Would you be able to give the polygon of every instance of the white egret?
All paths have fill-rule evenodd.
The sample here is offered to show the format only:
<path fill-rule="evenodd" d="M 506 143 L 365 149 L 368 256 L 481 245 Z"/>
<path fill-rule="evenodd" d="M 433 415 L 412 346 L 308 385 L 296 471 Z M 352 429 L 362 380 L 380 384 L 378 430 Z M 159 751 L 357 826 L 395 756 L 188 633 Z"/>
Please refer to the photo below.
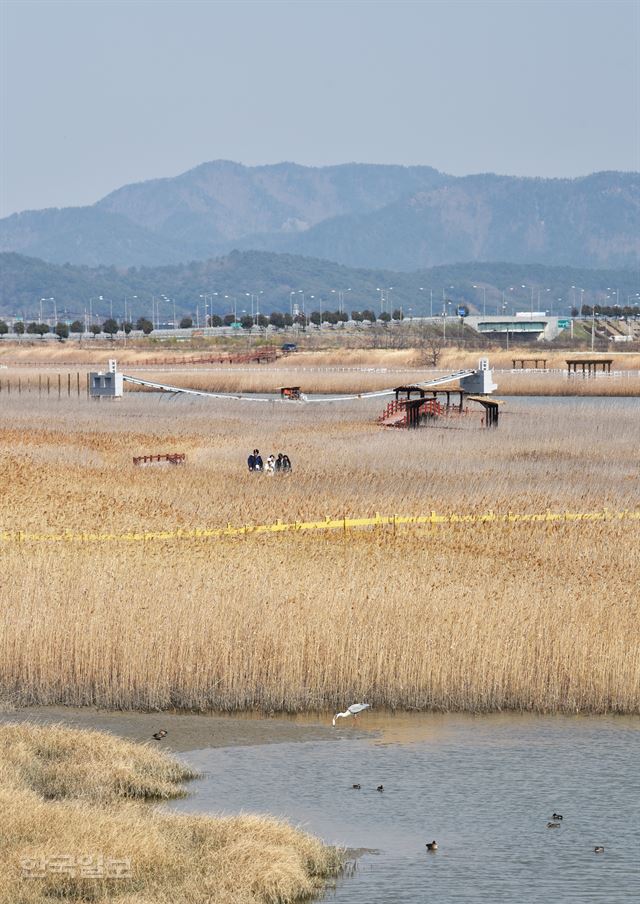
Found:
<path fill-rule="evenodd" d="M 357 703 L 349 706 L 345 712 L 340 712 L 335 715 L 332 723 L 334 727 L 337 719 L 341 717 L 345 718 L 349 716 L 354 716 L 354 719 L 360 713 L 370 707 L 370 704 L 362 703 Z"/>

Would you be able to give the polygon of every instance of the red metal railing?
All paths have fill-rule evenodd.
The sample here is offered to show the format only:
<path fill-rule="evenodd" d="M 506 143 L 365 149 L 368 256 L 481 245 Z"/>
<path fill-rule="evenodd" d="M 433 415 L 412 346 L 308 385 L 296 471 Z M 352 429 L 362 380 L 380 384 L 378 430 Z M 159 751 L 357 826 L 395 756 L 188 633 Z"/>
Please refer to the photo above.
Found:
<path fill-rule="evenodd" d="M 138 466 L 141 465 L 156 463 L 167 463 L 175 465 L 182 464 L 186 461 L 186 453 L 166 453 L 168 454 L 146 455 L 133 457 L 133 464 Z"/>

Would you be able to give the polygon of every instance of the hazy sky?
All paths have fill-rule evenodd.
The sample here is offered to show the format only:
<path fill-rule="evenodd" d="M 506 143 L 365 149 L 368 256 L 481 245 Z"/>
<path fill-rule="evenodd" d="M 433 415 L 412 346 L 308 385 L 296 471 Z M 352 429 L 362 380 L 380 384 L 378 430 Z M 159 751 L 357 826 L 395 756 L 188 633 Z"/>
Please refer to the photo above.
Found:
<path fill-rule="evenodd" d="M 350 161 L 431 165 L 453 175 L 487 171 L 518 175 L 573 176 L 605 169 L 640 170 L 640 3 L 635 0 L 565 0 L 445 2 L 350 2 L 165 0 L 0 0 L 1 68 L 0 216 L 24 209 L 88 204 L 125 183 L 180 173 L 204 161 L 225 158 L 252 165 L 287 160 L 316 166 Z"/>

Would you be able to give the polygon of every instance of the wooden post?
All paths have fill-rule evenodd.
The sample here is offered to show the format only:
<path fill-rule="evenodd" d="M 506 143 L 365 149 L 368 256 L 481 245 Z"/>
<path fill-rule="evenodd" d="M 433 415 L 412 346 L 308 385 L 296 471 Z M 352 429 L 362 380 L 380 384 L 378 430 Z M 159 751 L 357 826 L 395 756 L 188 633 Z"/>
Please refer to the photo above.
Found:
<path fill-rule="evenodd" d="M 61 396 L 61 375 L 62 374 L 58 373 L 58 397 L 60 400 Z"/>
<path fill-rule="evenodd" d="M 38 375 L 39 379 L 38 382 L 39 396 L 41 395 L 42 391 L 42 374 L 40 374 Z"/>
<path fill-rule="evenodd" d="M 77 396 L 80 397 L 80 374 L 81 373 L 77 372 Z"/>
<path fill-rule="evenodd" d="M 50 377 L 51 376 L 47 375 L 47 394 L 50 395 Z"/>
<path fill-rule="evenodd" d="M 71 373 L 68 373 L 67 387 L 68 393 L 68 397 L 70 397 L 71 393 Z"/>

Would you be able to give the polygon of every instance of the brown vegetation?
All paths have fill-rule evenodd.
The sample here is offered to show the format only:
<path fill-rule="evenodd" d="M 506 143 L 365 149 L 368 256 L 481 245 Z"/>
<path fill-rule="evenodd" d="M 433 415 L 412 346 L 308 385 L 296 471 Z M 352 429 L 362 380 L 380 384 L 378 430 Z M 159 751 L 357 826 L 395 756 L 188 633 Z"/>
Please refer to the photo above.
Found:
<path fill-rule="evenodd" d="M 214 392 L 273 392 L 288 384 L 301 385 L 305 392 L 366 392 L 424 380 L 464 368 L 476 368 L 480 357 L 488 356 L 496 378 L 499 395 L 580 396 L 640 396 L 640 354 L 620 353 L 614 355 L 613 373 L 592 379 L 566 376 L 566 359 L 575 357 L 577 353 L 564 350 L 535 350 L 528 346 L 507 351 L 501 347 L 473 350 L 453 345 L 438 351 L 437 372 L 433 367 L 433 357 L 428 348 L 369 348 L 341 346 L 300 351 L 267 365 L 192 364 L 207 354 L 206 350 L 156 346 L 106 348 L 102 345 L 85 348 L 55 343 L 42 347 L 36 343 L 35 347 L 20 348 L 10 344 L 0 348 L 0 362 L 8 361 L 8 369 L 0 371 L 0 392 L 4 395 L 9 381 L 16 395 L 20 379 L 22 395 L 37 394 L 39 385 L 46 395 L 45 372 L 51 376 L 50 393 L 57 397 L 57 375 L 61 373 L 62 395 L 67 395 L 67 375 L 71 372 L 71 394 L 76 394 L 77 372 L 106 366 L 107 359 L 115 355 L 122 371 L 154 381 L 176 386 Z M 513 358 L 530 356 L 536 353 L 546 358 L 549 372 L 512 371 Z M 218 354 L 225 346 L 211 342 L 208 351 Z M 248 348 L 246 341 L 226 346 L 237 351 Z M 140 391 L 139 387 L 128 385 L 128 391 Z M 80 379 L 83 392 L 85 376 L 82 372 Z"/>
<path fill-rule="evenodd" d="M 159 900 L 199 904 L 214 900 L 220 904 L 292 904 L 318 892 L 341 867 L 341 854 L 308 835 L 275 820 L 252 816 L 218 818 L 171 815 L 136 801 L 181 795 L 183 789 L 175 783 L 191 777 L 193 773 L 166 755 L 101 732 L 7 724 L 0 728 L 0 819 L 2 827 L 0 850 L 0 903 L 5 904 L 42 904 L 51 900 L 116 901 L 125 904 L 156 904 Z M 56 873 L 50 866 L 66 856 L 67 873 Z M 33 874 L 44 860 L 44 878 L 22 878 Z M 92 866 L 99 874 L 92 878 L 81 873 Z M 125 875 L 115 878 L 113 868 L 117 862 Z"/>
<path fill-rule="evenodd" d="M 0 692 L 18 702 L 97 704 L 108 707 L 289 710 L 319 709 L 362 697 L 377 706 L 482 710 L 499 709 L 637 712 L 640 708 L 640 656 L 637 643 L 640 526 L 629 521 L 597 524 L 472 526 L 368 531 L 346 535 L 294 535 L 201 541 L 93 544 L 3 543 L 2 548 Z M 384 513 L 622 509 L 637 508 L 639 425 L 627 402 L 509 403 L 498 431 L 442 429 L 388 431 L 372 423 L 380 403 L 354 403 L 338 408 L 287 408 L 230 401 L 164 400 L 150 396 L 129 396 L 117 404 L 32 402 L 27 411 L 12 398 L 0 436 L 5 530 L 155 530 Z M 257 445 L 263 452 L 287 450 L 295 467 L 290 478 L 247 474 L 246 453 Z M 186 451 L 184 468 L 133 468 L 134 453 Z"/>

